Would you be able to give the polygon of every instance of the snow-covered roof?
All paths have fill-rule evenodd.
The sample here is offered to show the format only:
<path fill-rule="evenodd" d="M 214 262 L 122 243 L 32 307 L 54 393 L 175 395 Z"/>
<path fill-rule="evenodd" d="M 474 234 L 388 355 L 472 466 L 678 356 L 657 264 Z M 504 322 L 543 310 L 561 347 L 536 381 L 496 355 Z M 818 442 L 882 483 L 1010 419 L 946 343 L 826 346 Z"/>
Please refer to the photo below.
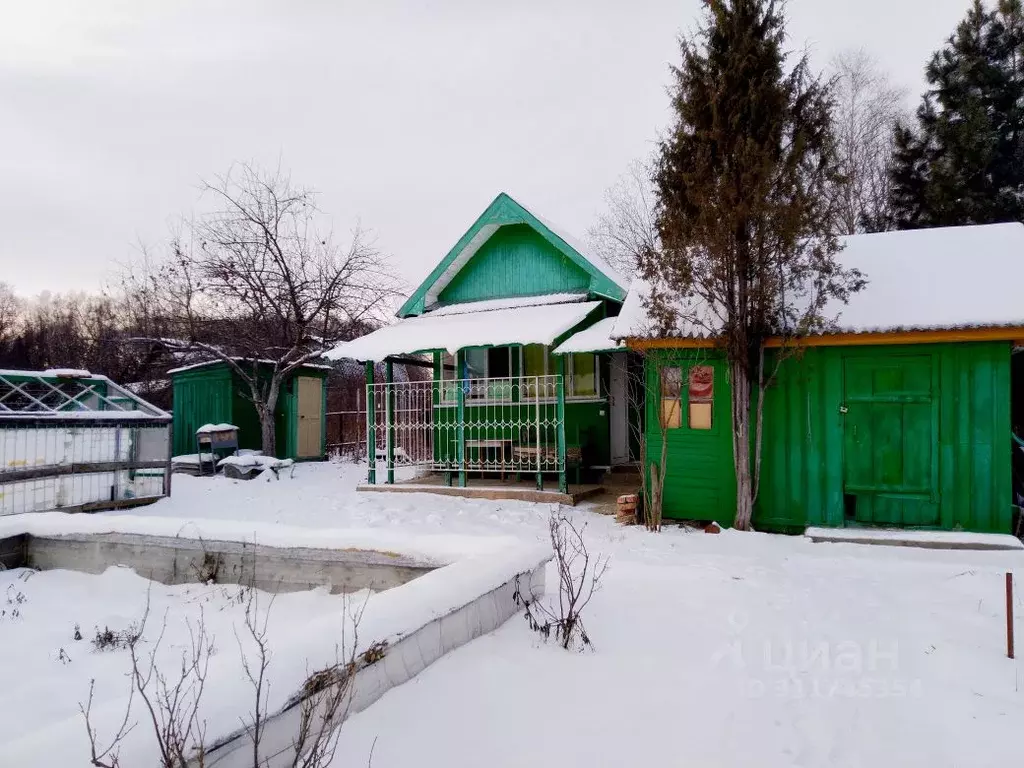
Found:
<path fill-rule="evenodd" d="M 611 335 L 617 318 L 612 317 L 603 319 L 591 326 L 573 335 L 555 349 L 553 354 L 601 352 L 625 348 L 624 343 L 613 339 Z"/>
<path fill-rule="evenodd" d="M 858 268 L 867 276 L 868 285 L 845 305 L 838 303 L 826 308 L 826 316 L 838 316 L 839 331 L 848 332 L 872 332 L 923 329 L 943 329 L 1024 325 L 1024 302 L 1021 297 L 1024 280 L 1024 223 L 999 224 L 915 230 L 853 236 L 846 238 L 841 260 L 845 266 Z"/>
<path fill-rule="evenodd" d="M 431 310 L 429 314 L 435 317 L 501 309 L 581 302 L 586 301 L 587 293 L 557 293 L 542 295 L 491 299 L 447 305 Z"/>
<path fill-rule="evenodd" d="M 610 334 L 612 339 L 637 338 L 650 338 L 659 336 L 657 325 L 649 313 L 647 305 L 651 291 L 651 285 L 645 280 L 638 278 L 632 284 Z M 716 335 L 715 329 L 720 328 L 720 321 L 713 311 L 704 303 L 694 298 L 679 302 L 678 326 L 672 336 L 683 338 L 710 338 Z"/>
<path fill-rule="evenodd" d="M 497 346 L 509 344 L 539 344 L 548 345 L 583 321 L 590 313 L 600 307 L 600 302 L 574 302 L 570 303 L 496 309 L 459 314 L 440 314 L 429 312 L 420 316 L 407 318 L 352 341 L 340 344 L 324 355 L 333 360 L 344 358 L 379 361 L 391 356 L 438 349 L 446 350 L 454 354 L 457 350 L 470 347 Z"/>
<path fill-rule="evenodd" d="M 208 434 L 216 432 L 231 431 L 238 431 L 238 427 L 229 423 L 208 423 L 203 425 L 196 430 L 196 435 L 204 434 Z"/>
<path fill-rule="evenodd" d="M 844 248 L 837 258 L 844 267 L 860 269 L 867 281 L 866 286 L 846 303 L 835 301 L 824 308 L 824 317 L 836 321 L 832 333 L 858 333 L 1024 326 L 1024 300 L 1020 299 L 1024 278 L 1024 223 L 997 224 L 912 230 L 850 236 L 842 239 Z M 653 324 L 644 306 L 651 286 L 637 279 L 631 287 L 612 332 L 615 338 L 654 336 Z M 676 335 L 689 338 L 707 336 L 718 324 L 711 311 L 692 305 L 686 312 L 699 320 L 679 329 Z"/>
<path fill-rule="evenodd" d="M 202 368 L 215 365 L 226 363 L 225 359 L 218 358 L 170 369 L 168 375 Z M 326 370 L 332 370 L 332 366 L 313 363 L 304 363 L 299 368 Z M 233 361 L 240 364 L 253 364 L 253 358 L 233 357 Z M 278 361 L 270 359 L 260 359 L 255 362 L 260 364 L 275 365 Z"/>

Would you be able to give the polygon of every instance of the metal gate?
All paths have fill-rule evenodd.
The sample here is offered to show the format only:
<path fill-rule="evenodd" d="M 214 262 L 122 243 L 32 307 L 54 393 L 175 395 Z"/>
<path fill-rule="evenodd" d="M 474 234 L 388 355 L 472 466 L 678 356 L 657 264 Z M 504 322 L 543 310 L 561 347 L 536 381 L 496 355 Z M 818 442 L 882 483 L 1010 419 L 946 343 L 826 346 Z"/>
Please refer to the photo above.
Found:
<path fill-rule="evenodd" d="M 475 378 L 367 384 L 367 445 L 374 447 L 370 454 L 370 483 L 376 482 L 378 470 L 387 473 L 387 482 L 393 482 L 396 468 L 413 467 L 445 473 L 516 474 L 564 473 L 566 464 L 564 393 L 562 375 L 504 378 Z"/>

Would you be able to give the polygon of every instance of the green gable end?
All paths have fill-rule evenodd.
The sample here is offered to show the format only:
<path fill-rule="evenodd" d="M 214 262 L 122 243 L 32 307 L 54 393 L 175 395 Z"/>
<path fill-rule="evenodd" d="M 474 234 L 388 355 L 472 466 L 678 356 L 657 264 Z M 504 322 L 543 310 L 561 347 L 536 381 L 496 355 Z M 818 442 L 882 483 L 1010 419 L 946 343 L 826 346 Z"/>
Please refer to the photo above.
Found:
<path fill-rule="evenodd" d="M 611 270 L 598 258 L 585 256 L 569 236 L 560 234 L 505 193 L 501 192 L 398 311 L 398 317 L 419 315 L 438 305 L 501 298 L 568 292 L 588 293 L 593 296 L 620 302 L 625 298 L 625 290 Z"/>
<path fill-rule="evenodd" d="M 441 304 L 448 304 L 502 298 L 567 292 L 584 294 L 590 289 L 591 277 L 528 225 L 516 224 L 501 227 L 488 239 L 440 293 L 438 297 Z"/>

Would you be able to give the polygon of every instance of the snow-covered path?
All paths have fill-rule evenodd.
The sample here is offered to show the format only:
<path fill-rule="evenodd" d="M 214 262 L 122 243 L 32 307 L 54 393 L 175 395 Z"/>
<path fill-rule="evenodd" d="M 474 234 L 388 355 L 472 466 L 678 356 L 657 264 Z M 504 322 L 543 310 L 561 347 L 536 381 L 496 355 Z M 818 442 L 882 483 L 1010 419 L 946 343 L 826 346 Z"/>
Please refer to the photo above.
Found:
<path fill-rule="evenodd" d="M 365 765 L 373 743 L 373 768 L 424 766 L 624 765 L 777 766 L 1003 766 L 1017 758 L 1024 705 L 1020 666 L 1004 657 L 1003 573 L 1024 566 L 1021 552 L 948 552 L 811 543 L 801 538 L 727 532 L 716 536 L 671 529 L 654 536 L 579 509 L 592 548 L 611 557 L 611 568 L 585 619 L 597 651 L 574 655 L 543 644 L 518 620 L 450 655 L 346 724 L 336 766 Z M 393 527 L 409 533 L 497 534 L 544 540 L 549 510 L 543 505 L 398 494 L 354 494 L 361 470 L 346 465 L 304 465 L 291 480 L 245 483 L 176 476 L 174 497 L 140 513 L 201 519 L 218 517 L 314 527 Z"/>

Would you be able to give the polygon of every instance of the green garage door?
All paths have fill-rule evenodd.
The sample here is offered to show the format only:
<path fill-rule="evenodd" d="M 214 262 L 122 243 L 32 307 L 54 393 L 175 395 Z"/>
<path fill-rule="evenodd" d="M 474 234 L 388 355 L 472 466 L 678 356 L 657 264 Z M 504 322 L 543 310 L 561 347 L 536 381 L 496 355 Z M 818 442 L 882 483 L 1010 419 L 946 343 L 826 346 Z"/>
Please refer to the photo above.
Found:
<path fill-rule="evenodd" d="M 899 526 L 935 526 L 939 524 L 937 468 L 938 414 L 934 393 L 933 359 L 931 355 L 893 357 L 848 357 L 844 362 L 845 391 L 844 488 L 847 519 L 864 524 Z"/>

